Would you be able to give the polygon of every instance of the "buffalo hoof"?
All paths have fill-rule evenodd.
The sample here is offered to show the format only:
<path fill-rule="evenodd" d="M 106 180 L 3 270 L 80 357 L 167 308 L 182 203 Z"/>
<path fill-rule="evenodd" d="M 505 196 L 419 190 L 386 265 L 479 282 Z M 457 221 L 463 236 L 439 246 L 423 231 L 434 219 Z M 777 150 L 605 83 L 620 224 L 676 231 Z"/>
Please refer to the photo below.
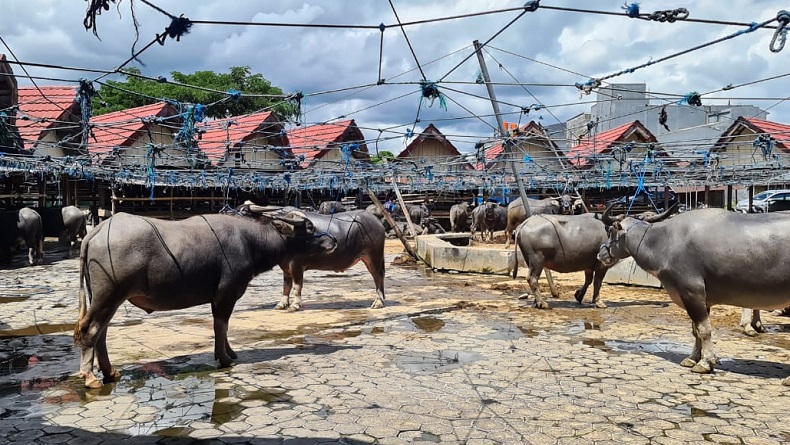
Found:
<path fill-rule="evenodd" d="M 114 368 L 113 367 L 109 373 L 103 376 L 103 382 L 106 383 L 110 383 L 119 381 L 121 377 L 121 374 Z"/>
<path fill-rule="evenodd" d="M 228 355 L 232 360 L 236 360 L 238 357 L 237 353 L 231 349 L 227 349 L 226 352 Z"/>
<path fill-rule="evenodd" d="M 691 369 L 692 372 L 702 374 L 708 374 L 713 372 L 713 367 L 709 361 L 702 359 L 695 365 Z"/>
<path fill-rule="evenodd" d="M 540 300 L 536 300 L 535 306 L 537 309 L 541 309 L 545 310 L 550 309 L 550 306 L 544 301 Z"/>
<path fill-rule="evenodd" d="M 790 377 L 787 377 L 782 381 L 782 385 L 786 386 L 790 386 Z"/>
<path fill-rule="evenodd" d="M 607 306 L 604 302 L 599 300 L 599 301 L 594 302 L 594 305 L 596 308 L 603 309 L 607 308 Z"/>
<path fill-rule="evenodd" d="M 289 305 L 288 303 L 279 302 L 274 308 L 276 310 L 283 310 L 288 309 Z"/>
<path fill-rule="evenodd" d="M 695 366 L 696 366 L 697 362 L 691 358 L 687 357 L 681 361 L 680 365 L 684 367 L 691 368 Z"/>
<path fill-rule="evenodd" d="M 97 389 L 103 387 L 103 383 L 92 373 L 90 373 L 86 375 L 84 384 L 85 388 L 93 389 Z"/>
<path fill-rule="evenodd" d="M 581 304 L 583 300 L 584 296 L 585 295 L 578 290 L 577 290 L 574 295 L 575 298 L 578 303 Z"/>
<path fill-rule="evenodd" d="M 287 312 L 296 312 L 302 309 L 302 308 L 301 304 L 299 304 L 293 303 L 295 304 L 291 304 L 287 309 Z"/>
<path fill-rule="evenodd" d="M 748 325 L 743 328 L 743 333 L 748 336 L 753 337 L 759 336 L 759 332 L 750 325 Z"/>
<path fill-rule="evenodd" d="M 383 301 L 379 300 L 375 300 L 370 307 L 370 309 L 380 309 L 384 307 L 385 305 Z"/>
<path fill-rule="evenodd" d="M 220 360 L 219 362 L 218 369 L 224 369 L 229 368 L 235 365 L 235 363 L 229 358 L 226 360 Z"/>
<path fill-rule="evenodd" d="M 531 297 L 532 295 L 530 293 L 526 293 L 516 297 L 519 299 L 527 299 Z"/>

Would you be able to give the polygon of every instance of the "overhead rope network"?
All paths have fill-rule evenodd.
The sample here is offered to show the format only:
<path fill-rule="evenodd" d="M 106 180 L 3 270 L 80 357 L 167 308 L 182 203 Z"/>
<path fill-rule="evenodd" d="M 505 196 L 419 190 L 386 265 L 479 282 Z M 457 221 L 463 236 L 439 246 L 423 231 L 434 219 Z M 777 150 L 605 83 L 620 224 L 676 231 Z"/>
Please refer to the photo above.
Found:
<path fill-rule="evenodd" d="M 491 100 L 475 89 L 481 80 L 451 81 L 448 77 L 476 54 L 469 45 L 421 64 L 407 31 L 414 26 L 491 15 L 518 13 L 480 46 L 510 80 L 492 84 L 520 88 L 530 97 L 526 105 L 500 99 L 496 102 L 507 109 L 500 115 L 519 124 L 532 119 L 542 125 L 542 113 L 547 113 L 558 123 L 564 123 L 554 114 L 564 107 L 594 104 L 598 101 L 587 99 L 569 103 L 545 103 L 536 88 L 577 88 L 583 97 L 594 91 L 605 97 L 608 91 L 616 97 L 601 100 L 622 100 L 616 86 L 598 89 L 612 79 L 760 30 L 774 31 L 769 50 L 776 53 L 783 49 L 790 20 L 790 14 L 782 10 L 773 18 L 755 23 L 728 22 L 695 18 L 684 8 L 643 13 L 636 3 L 626 4 L 621 11 L 601 11 L 543 5 L 538 1 L 527 2 L 524 6 L 415 21 L 401 21 L 393 1 L 389 1 L 395 24 L 361 25 L 236 22 L 216 20 L 191 20 L 168 12 L 148 0 L 138 0 L 171 20 L 168 26 L 141 49 L 132 48 L 131 56 L 112 69 L 81 68 L 20 61 L 2 40 L 17 65 L 36 88 L 35 79 L 72 83 L 81 109 L 79 121 L 55 122 L 75 135 L 65 142 L 89 148 L 89 152 L 61 158 L 0 154 L 0 171 L 17 172 L 40 178 L 62 175 L 93 181 L 99 180 L 152 187 L 216 188 L 246 190 L 331 190 L 337 193 L 361 188 L 382 191 L 392 188 L 387 178 L 397 178 L 405 190 L 511 190 L 513 175 L 503 166 L 515 161 L 531 188 L 593 188 L 710 185 L 734 185 L 787 180 L 788 161 L 777 153 L 775 139 L 755 139 L 753 155 L 745 160 L 722 159 L 719 152 L 738 142 L 699 138 L 661 144 L 631 143 L 600 153 L 574 156 L 572 150 L 558 157 L 558 145 L 573 143 L 567 135 L 499 134 L 491 121 L 495 115 L 475 113 L 459 99 Z M 241 91 L 217 91 L 123 69 L 156 44 L 165 45 L 167 37 L 177 42 L 195 26 L 208 25 L 239 26 L 265 26 L 368 30 L 380 33 L 377 73 L 370 83 L 323 91 L 299 92 L 277 96 L 251 94 Z M 685 22 L 741 27 L 738 31 L 708 42 L 600 77 L 592 77 L 492 46 L 496 38 L 528 14 L 540 14 L 542 10 L 586 14 L 600 14 L 667 24 Z M 333 124 L 361 112 L 400 101 L 415 100 L 417 105 L 414 119 L 384 128 L 358 126 L 369 138 L 340 145 L 340 156 L 329 161 L 317 156 L 309 169 L 298 168 L 310 159 L 291 156 L 281 147 L 263 146 L 252 150 L 272 150 L 281 155 L 281 172 L 265 172 L 252 160 L 225 158 L 209 160 L 200 154 L 200 134 L 214 130 L 224 130 L 226 150 L 240 140 L 226 120 L 205 120 L 205 111 L 242 97 L 266 97 L 278 101 L 266 111 L 281 103 L 293 103 L 296 108 L 299 125 Z M 118 89 L 126 94 L 140 94 L 103 81 L 106 77 L 121 74 L 220 94 L 222 98 L 210 104 L 183 104 L 168 98 L 146 97 L 151 101 L 164 100 L 174 105 L 180 113 L 164 118 L 130 116 L 126 122 L 92 123 L 91 99 L 97 94 L 92 84 Z M 475 152 L 447 159 L 416 158 L 376 165 L 357 159 L 364 145 L 372 155 L 381 143 L 403 141 L 404 146 L 415 136 L 425 107 L 446 110 L 446 116 L 430 118 L 431 123 L 448 123 L 477 120 L 493 130 L 487 135 L 444 134 L 452 144 L 477 147 Z M 580 82 L 542 84 L 521 82 L 493 51 L 589 80 Z M 119 153 L 117 147 L 90 139 L 96 130 L 122 134 L 124 126 L 143 121 L 149 140 L 148 149 L 124 155 L 122 163 L 106 161 Z M 384 33 L 396 27 L 406 42 L 416 67 L 388 78 L 383 77 Z M 790 76 L 788 72 L 703 93 L 649 93 L 662 103 L 650 107 L 660 109 L 668 105 L 698 107 L 705 101 L 734 99 L 710 95 Z M 394 94 L 324 122 L 309 121 L 305 117 L 330 104 L 353 98 L 374 88 L 389 88 Z M 31 76 L 26 67 L 48 68 L 96 75 L 92 80 Z M 98 36 L 97 17 L 116 0 L 91 0 L 83 24 Z M 497 158 L 488 158 L 485 151 L 506 143 L 526 144 L 548 150 L 498 154 Z M 437 61 L 463 56 L 452 68 L 434 81 L 428 78 L 426 69 Z M 329 149 L 311 140 L 303 146 L 289 146 L 291 150 L 312 153 Z M 587 137 L 595 145 L 600 122 L 588 124 Z M 27 135 L 26 146 L 47 144 Z M 36 123 L 41 117 L 17 115 L 19 119 Z M 788 97 L 752 98 L 782 103 Z M 312 99 L 335 96 L 310 108 Z M 418 80 L 398 80 L 418 70 Z M 3 109 L 5 117 L 18 110 Z M 171 144 L 154 143 L 172 138 Z M 709 150 L 717 142 L 716 152 Z M 180 169 L 162 168 L 177 165 Z"/>

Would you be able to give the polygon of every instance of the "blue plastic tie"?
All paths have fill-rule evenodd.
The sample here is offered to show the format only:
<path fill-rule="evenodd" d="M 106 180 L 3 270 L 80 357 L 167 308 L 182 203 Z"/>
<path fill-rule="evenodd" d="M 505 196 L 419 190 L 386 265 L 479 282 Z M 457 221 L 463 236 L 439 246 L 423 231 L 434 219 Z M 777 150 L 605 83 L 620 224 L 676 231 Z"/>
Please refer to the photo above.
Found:
<path fill-rule="evenodd" d="M 628 17 L 633 18 L 639 18 L 640 14 L 639 3 L 633 3 L 629 4 L 625 3 L 621 8 L 621 9 L 625 10 Z"/>

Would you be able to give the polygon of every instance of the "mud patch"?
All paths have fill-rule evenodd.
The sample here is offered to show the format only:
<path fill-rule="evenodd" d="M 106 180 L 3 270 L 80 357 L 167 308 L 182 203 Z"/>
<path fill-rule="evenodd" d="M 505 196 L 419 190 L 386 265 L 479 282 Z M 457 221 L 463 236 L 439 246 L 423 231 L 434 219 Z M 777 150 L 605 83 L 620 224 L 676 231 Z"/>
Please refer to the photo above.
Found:
<path fill-rule="evenodd" d="M 445 322 L 443 320 L 433 317 L 426 317 L 417 317 L 411 318 L 411 322 L 421 330 L 427 333 L 434 333 L 439 331 L 445 326 Z"/>

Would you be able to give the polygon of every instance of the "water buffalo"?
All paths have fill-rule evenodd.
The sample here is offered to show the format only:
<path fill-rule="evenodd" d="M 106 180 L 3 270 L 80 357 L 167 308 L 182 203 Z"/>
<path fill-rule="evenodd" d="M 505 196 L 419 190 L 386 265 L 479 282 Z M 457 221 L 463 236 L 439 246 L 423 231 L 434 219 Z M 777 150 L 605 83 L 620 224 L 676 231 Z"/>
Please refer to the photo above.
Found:
<path fill-rule="evenodd" d="M 341 202 L 339 201 L 324 201 L 319 204 L 318 213 L 327 215 L 332 214 L 338 213 L 346 211 Z"/>
<path fill-rule="evenodd" d="M 440 225 L 436 219 L 432 217 L 429 217 L 422 220 L 420 225 L 422 229 L 420 234 L 439 234 L 446 233 L 445 229 Z"/>
<path fill-rule="evenodd" d="M 309 219 L 293 212 L 282 215 L 262 217 L 262 222 L 225 215 L 201 215 L 178 221 L 167 221 L 119 213 L 97 225 L 82 242 L 80 256 L 80 315 L 74 331 L 74 342 L 81 346 L 80 374 L 86 387 L 94 388 L 103 385 L 92 372 L 95 354 L 105 383 L 116 380 L 121 376 L 112 368 L 107 352 L 106 339 L 108 323 L 123 302 L 127 301 L 147 312 L 181 309 L 209 303 L 213 314 L 215 339 L 214 353 L 221 367 L 230 366 L 236 357 L 227 340 L 228 321 L 237 300 L 242 296 L 253 277 L 272 268 L 289 256 L 301 254 L 322 254 L 334 250 L 338 243 L 332 236 L 315 230 Z"/>
<path fill-rule="evenodd" d="M 723 304 L 756 309 L 774 309 L 790 305 L 790 276 L 787 272 L 788 244 L 790 240 L 790 218 L 736 213 L 720 209 L 707 209 L 684 213 L 666 221 L 658 222 L 669 214 L 670 209 L 655 217 L 643 220 L 627 217 L 612 221 L 608 241 L 601 246 L 598 258 L 610 267 L 620 259 L 631 256 L 640 267 L 658 278 L 674 302 L 685 309 L 691 319 L 695 344 L 690 356 L 680 363 L 698 373 L 711 373 L 716 362 L 716 357 L 711 339 L 712 330 L 709 315 L 711 305 Z M 790 378 L 784 381 L 785 386 L 790 384 Z"/>
<path fill-rule="evenodd" d="M 430 211 L 426 204 L 422 203 L 418 204 L 406 204 L 406 207 L 409 214 L 410 219 L 413 224 L 420 224 L 423 218 L 428 218 L 430 215 Z M 403 216 L 403 211 L 400 206 L 401 205 L 396 205 L 394 211 L 392 212 L 394 216 Z"/>
<path fill-rule="evenodd" d="M 77 206 L 67 206 L 63 207 L 33 207 L 32 209 L 39 213 L 42 219 L 43 233 L 45 237 L 56 237 L 60 238 L 64 236 L 67 238 L 70 246 L 69 256 L 70 256 L 78 238 L 83 239 L 87 233 L 87 227 L 86 216 Z"/>
<path fill-rule="evenodd" d="M 521 252 L 529 269 L 529 283 L 532 294 L 535 298 L 535 308 L 548 309 L 548 305 L 540 293 L 538 287 L 538 281 L 544 268 L 563 273 L 585 271 L 585 282 L 575 293 L 575 299 L 581 304 L 589 285 L 593 283 L 592 303 L 598 308 L 606 308 L 605 303 L 599 299 L 601 285 L 608 268 L 598 260 L 597 256 L 601 245 L 607 241 L 607 234 L 605 224 L 593 214 L 571 215 L 551 215 L 539 214 L 525 220 L 515 231 L 516 244 Z M 515 280 L 518 271 L 518 260 L 512 273 Z"/>
<path fill-rule="evenodd" d="M 538 200 L 527 198 L 531 215 L 544 214 L 560 214 L 567 215 L 584 213 L 584 206 L 581 199 L 574 200 L 566 194 L 559 197 L 547 198 Z M 506 242 L 505 247 L 509 248 L 515 229 L 526 219 L 526 212 L 522 203 L 521 198 L 517 198 L 508 205 L 507 212 Z"/>
<path fill-rule="evenodd" d="M 371 213 L 363 210 L 357 210 L 329 216 L 307 212 L 303 213 L 313 224 L 317 233 L 325 233 L 337 240 L 338 247 L 333 251 L 318 255 L 306 255 L 297 251 L 283 256 L 279 262 L 284 278 L 282 298 L 274 309 L 296 311 L 302 308 L 302 293 L 304 270 L 327 270 L 339 272 L 347 270 L 361 260 L 365 265 L 373 278 L 377 295 L 370 308 L 375 309 L 383 307 L 385 303 L 384 283 L 385 271 L 384 255 L 385 233 L 383 226 Z M 238 209 L 244 216 L 249 214 L 244 205 Z M 250 210 L 255 209 L 255 205 L 247 205 Z M 294 298 L 289 298 L 293 288 Z"/>
<path fill-rule="evenodd" d="M 43 244 L 44 240 L 41 216 L 35 211 L 29 208 L 24 208 L 20 209 L 0 212 L 0 260 L 5 262 L 10 261 L 11 252 L 16 249 L 20 241 L 23 240 L 28 248 L 28 260 L 30 265 L 40 264 L 43 263 Z"/>
<path fill-rule="evenodd" d="M 493 241 L 495 231 L 505 230 L 507 221 L 507 209 L 494 202 L 486 202 L 475 208 L 472 212 L 472 226 L 470 230 L 471 234 L 470 238 L 474 238 L 475 231 L 480 230 L 481 234 L 481 241 L 485 241 L 487 232 L 489 241 Z"/>
<path fill-rule="evenodd" d="M 471 214 L 468 202 L 462 202 L 462 203 L 453 205 L 450 210 L 450 216 L 451 232 L 466 232 L 469 228 L 469 218 Z"/>

